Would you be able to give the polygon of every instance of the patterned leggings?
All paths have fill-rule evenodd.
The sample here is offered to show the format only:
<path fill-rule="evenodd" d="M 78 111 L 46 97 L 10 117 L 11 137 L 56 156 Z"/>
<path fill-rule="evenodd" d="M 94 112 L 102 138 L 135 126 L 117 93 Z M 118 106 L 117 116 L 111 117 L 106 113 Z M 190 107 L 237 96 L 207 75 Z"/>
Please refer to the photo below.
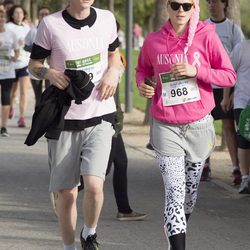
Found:
<path fill-rule="evenodd" d="M 168 157 L 157 154 L 156 158 L 158 160 L 161 173 L 163 178 L 165 189 L 165 200 L 164 221 L 164 225 L 166 236 L 168 237 L 179 234 L 186 233 L 186 216 L 188 217 L 192 212 L 194 208 L 197 198 L 197 191 L 204 163 L 204 162 L 193 163 L 186 161 L 184 157 Z"/>

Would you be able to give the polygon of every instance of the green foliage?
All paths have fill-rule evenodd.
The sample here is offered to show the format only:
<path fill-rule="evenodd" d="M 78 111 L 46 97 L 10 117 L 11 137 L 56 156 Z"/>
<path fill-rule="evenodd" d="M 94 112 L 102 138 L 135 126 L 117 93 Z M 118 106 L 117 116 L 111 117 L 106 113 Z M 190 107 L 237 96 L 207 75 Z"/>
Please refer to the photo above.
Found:
<path fill-rule="evenodd" d="M 249 23 L 250 17 L 249 19 L 250 15 L 250 9 L 249 0 L 241 0 L 241 25 L 243 32 L 244 33 L 246 38 L 250 38 L 250 27 Z"/>
<path fill-rule="evenodd" d="M 133 99 L 132 97 L 133 106 L 138 109 L 142 111 L 145 111 L 146 105 L 146 98 L 139 96 L 135 81 L 135 70 L 133 70 L 132 75 L 134 81 L 133 82 Z M 119 88 L 119 96 L 122 104 L 123 103 L 125 102 L 125 88 L 126 90 L 125 83 L 125 74 L 124 72 Z M 137 60 L 139 53 L 138 51 L 134 51 L 133 56 L 133 62 L 132 69 L 135 69 L 137 62 Z M 122 52 L 125 56 L 125 51 L 122 50 Z"/>

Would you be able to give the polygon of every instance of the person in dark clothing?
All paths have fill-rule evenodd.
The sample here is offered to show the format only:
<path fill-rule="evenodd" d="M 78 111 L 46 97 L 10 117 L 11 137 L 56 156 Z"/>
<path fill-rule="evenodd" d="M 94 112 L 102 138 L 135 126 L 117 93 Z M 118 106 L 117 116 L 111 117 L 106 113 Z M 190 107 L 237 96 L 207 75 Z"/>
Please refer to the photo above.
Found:
<path fill-rule="evenodd" d="M 116 95 L 117 111 L 115 117 L 115 130 L 116 132 L 112 139 L 112 142 L 110 155 L 106 175 L 110 173 L 113 162 L 114 167 L 113 174 L 113 188 L 117 206 L 118 209 L 117 218 L 120 221 L 127 221 L 142 220 L 147 217 L 147 214 L 141 213 L 136 212 L 132 210 L 129 204 L 128 194 L 127 189 L 127 171 L 128 161 L 126 152 L 121 132 L 123 125 L 123 113 L 119 102 L 118 91 Z"/>

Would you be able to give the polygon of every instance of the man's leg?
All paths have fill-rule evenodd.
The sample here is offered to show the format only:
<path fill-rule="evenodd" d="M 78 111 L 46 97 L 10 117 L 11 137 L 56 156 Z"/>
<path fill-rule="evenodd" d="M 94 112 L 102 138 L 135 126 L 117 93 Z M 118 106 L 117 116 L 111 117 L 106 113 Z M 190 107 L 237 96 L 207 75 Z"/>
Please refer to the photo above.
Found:
<path fill-rule="evenodd" d="M 77 218 L 77 209 L 76 205 L 77 193 L 77 188 L 72 188 L 74 189 L 67 189 L 58 191 L 57 207 L 58 219 L 62 237 L 64 245 L 71 245 L 74 243 L 75 239 L 76 222 Z"/>
<path fill-rule="evenodd" d="M 104 196 L 103 195 L 103 185 L 104 181 L 100 177 L 92 176 L 85 176 L 83 177 L 84 181 L 84 193 L 83 206 L 84 224 L 89 228 L 96 228 L 99 218 L 101 210 L 103 203 Z"/>
<path fill-rule="evenodd" d="M 96 234 L 96 229 L 98 221 L 100 216 L 101 210 L 103 203 L 103 185 L 104 181 L 102 178 L 95 176 L 85 176 L 83 177 L 84 183 L 84 191 L 83 208 L 84 222 L 84 226 L 81 232 L 80 239 L 82 247 L 83 250 L 88 249 L 98 250 L 99 248 L 99 244 L 96 240 L 97 235 Z"/>
<path fill-rule="evenodd" d="M 249 194 L 250 192 L 250 149 L 246 149 L 238 148 L 238 153 L 240 164 L 240 168 L 242 175 L 242 180 L 241 185 L 239 189 L 239 193 L 245 194 Z"/>
<path fill-rule="evenodd" d="M 228 149 L 232 163 L 233 167 L 238 167 L 239 165 L 239 161 L 237 155 L 237 143 L 236 132 L 235 127 L 234 120 L 230 119 L 223 119 L 222 122 L 223 129 L 225 134 L 226 141 Z"/>

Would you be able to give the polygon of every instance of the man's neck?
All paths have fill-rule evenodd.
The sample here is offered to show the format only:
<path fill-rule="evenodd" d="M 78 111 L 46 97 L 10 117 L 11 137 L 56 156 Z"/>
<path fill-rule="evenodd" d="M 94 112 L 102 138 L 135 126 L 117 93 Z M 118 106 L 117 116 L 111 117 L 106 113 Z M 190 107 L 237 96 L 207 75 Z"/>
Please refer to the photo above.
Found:
<path fill-rule="evenodd" d="M 226 18 L 225 15 L 211 15 L 210 19 L 216 22 L 218 22 L 222 21 Z"/>
<path fill-rule="evenodd" d="M 70 15 L 76 19 L 81 20 L 86 19 L 90 14 L 90 8 L 85 8 L 78 10 L 80 9 L 75 9 L 74 7 L 70 6 L 67 9 L 67 11 Z"/>

